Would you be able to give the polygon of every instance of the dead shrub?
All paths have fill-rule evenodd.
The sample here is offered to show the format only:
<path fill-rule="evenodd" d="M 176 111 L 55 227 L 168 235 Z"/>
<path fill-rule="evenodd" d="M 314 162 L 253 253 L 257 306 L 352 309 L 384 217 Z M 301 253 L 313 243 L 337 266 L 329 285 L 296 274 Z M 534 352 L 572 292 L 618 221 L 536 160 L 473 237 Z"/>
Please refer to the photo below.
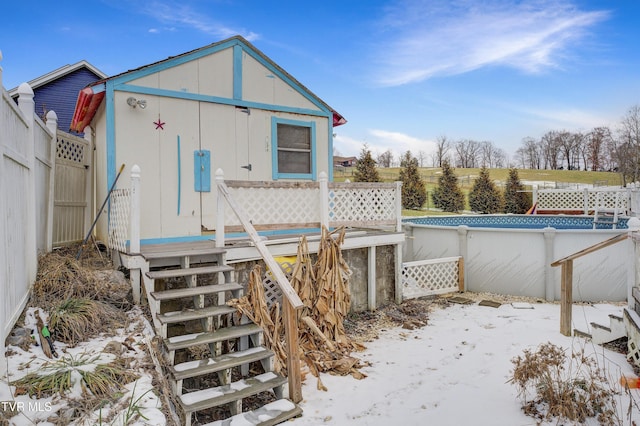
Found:
<path fill-rule="evenodd" d="M 61 301 L 73 298 L 82 298 L 105 302 L 126 309 L 130 304 L 127 298 L 130 291 L 130 286 L 126 279 L 113 279 L 114 270 L 95 270 L 91 267 L 88 267 L 63 251 L 54 251 L 39 257 L 38 271 L 32 294 L 31 305 L 41 307 L 47 310 Z"/>
<path fill-rule="evenodd" d="M 584 348 L 570 353 L 549 342 L 538 347 L 537 351 L 525 350 L 523 355 L 515 357 L 511 361 L 515 367 L 509 381 L 517 387 L 519 396 L 523 402 L 523 409 L 526 414 L 540 420 L 549 420 L 554 418 L 560 421 L 566 420 L 581 423 L 590 418 L 595 418 L 601 425 L 615 425 L 622 424 L 617 411 L 615 397 L 618 393 L 611 385 L 604 370 L 599 367 L 596 359 L 585 354 Z"/>
<path fill-rule="evenodd" d="M 50 313 L 49 326 L 55 339 L 73 346 L 79 343 L 95 336 L 109 329 L 122 328 L 126 321 L 126 314 L 122 311 L 106 303 L 82 298 L 71 298 L 61 302 L 57 305 L 53 307 Z"/>

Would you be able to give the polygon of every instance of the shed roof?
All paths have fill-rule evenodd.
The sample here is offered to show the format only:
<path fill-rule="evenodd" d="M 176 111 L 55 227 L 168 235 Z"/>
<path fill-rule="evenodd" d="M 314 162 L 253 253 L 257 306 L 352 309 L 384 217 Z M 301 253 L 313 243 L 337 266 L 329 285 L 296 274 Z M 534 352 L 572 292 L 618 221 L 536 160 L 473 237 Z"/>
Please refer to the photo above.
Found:
<path fill-rule="evenodd" d="M 71 126 L 72 130 L 82 131 L 92 120 L 104 97 L 105 83 L 108 81 L 122 78 L 130 74 L 138 73 L 161 64 L 181 58 L 186 58 L 193 56 L 202 51 L 236 40 L 253 50 L 255 53 L 289 79 L 302 90 L 306 92 L 333 114 L 333 126 L 336 127 L 346 123 L 346 119 L 323 101 L 317 96 L 248 41 L 241 36 L 237 35 L 215 43 L 174 56 L 115 75 L 101 80 L 89 85 L 79 93 Z"/>

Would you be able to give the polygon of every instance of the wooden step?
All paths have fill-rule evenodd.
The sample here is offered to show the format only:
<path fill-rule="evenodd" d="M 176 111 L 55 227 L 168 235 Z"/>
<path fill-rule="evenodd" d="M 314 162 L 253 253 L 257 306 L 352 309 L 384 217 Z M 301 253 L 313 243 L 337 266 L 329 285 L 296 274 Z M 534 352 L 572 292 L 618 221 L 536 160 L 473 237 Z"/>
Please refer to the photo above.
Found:
<path fill-rule="evenodd" d="M 222 328 L 212 332 L 197 333 L 172 337 L 164 340 L 167 350 L 174 351 L 198 345 L 214 343 L 251 335 L 261 333 L 262 329 L 256 324 L 251 323 L 247 324 Z"/>
<path fill-rule="evenodd" d="M 202 375 L 213 373 L 245 364 L 265 359 L 274 356 L 273 352 L 263 347 L 257 347 L 242 351 L 225 354 L 217 357 L 181 363 L 174 366 L 167 367 L 175 380 L 181 380 Z"/>
<path fill-rule="evenodd" d="M 203 426 L 220 426 L 243 425 L 249 425 L 272 426 L 279 424 L 289 419 L 302 415 L 302 409 L 292 402 L 286 399 L 281 399 L 270 403 L 253 411 L 241 413 L 227 419 L 208 423 Z"/>
<path fill-rule="evenodd" d="M 141 254 L 145 259 L 150 260 L 169 258 L 187 257 L 196 256 L 218 255 L 226 253 L 226 249 L 213 246 L 213 243 L 209 242 L 208 244 L 200 244 L 196 245 L 192 243 L 170 244 L 147 246 L 143 245 L 141 248 Z"/>
<path fill-rule="evenodd" d="M 202 295 L 213 294 L 228 291 L 242 290 L 243 288 L 240 284 L 234 283 L 224 283 L 226 284 L 221 284 L 201 286 L 183 288 L 152 292 L 151 295 L 156 301 L 160 301 L 177 299 Z"/>
<path fill-rule="evenodd" d="M 157 317 L 161 324 L 169 324 L 195 320 L 218 316 L 236 312 L 236 309 L 229 306 L 224 305 L 220 306 L 213 306 L 197 309 L 188 309 L 181 311 L 167 312 L 163 314 L 159 314 Z"/>
<path fill-rule="evenodd" d="M 195 412 L 237 401 L 250 396 L 279 387 L 287 383 L 287 378 L 278 375 L 272 372 L 268 372 L 257 376 L 234 382 L 230 384 L 213 388 L 205 389 L 178 396 L 178 400 L 185 413 L 189 416 Z"/>
<path fill-rule="evenodd" d="M 167 269 L 147 272 L 146 275 L 151 279 L 163 279 L 167 278 L 189 276 L 196 275 L 209 274 L 221 272 L 226 272 L 235 271 L 234 267 L 227 265 L 214 265 L 214 266 L 174 269 Z"/>

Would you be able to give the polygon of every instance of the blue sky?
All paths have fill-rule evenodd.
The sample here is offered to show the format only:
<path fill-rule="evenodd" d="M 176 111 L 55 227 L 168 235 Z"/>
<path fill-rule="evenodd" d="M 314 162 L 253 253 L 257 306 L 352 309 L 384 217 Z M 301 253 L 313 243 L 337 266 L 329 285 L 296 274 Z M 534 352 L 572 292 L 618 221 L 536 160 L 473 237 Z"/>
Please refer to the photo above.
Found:
<path fill-rule="evenodd" d="M 242 35 L 347 119 L 349 123 L 336 129 L 335 147 L 341 155 L 358 155 L 365 142 L 375 154 L 390 149 L 397 154 L 407 151 L 432 153 L 436 137 L 490 141 L 512 157 L 524 137 L 538 138 L 550 130 L 588 131 L 593 127 L 606 125 L 614 129 L 629 108 L 640 103 L 640 2 L 636 0 L 579 1 L 551 0 L 520 1 L 492 0 L 321 1 L 149 0 L 109 0 L 80 2 L 61 0 L 53 2 L 14 1 L 2 3 L 0 45 L 3 56 L 3 84 L 7 90 L 66 64 L 87 60 L 109 76 L 195 49 L 237 34 Z"/>

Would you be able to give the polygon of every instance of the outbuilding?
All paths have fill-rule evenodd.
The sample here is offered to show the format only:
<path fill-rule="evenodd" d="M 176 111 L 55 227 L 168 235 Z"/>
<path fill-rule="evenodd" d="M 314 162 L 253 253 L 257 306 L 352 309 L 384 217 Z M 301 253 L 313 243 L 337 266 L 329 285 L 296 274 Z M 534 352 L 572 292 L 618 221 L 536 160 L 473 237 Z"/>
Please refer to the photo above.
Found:
<path fill-rule="evenodd" d="M 216 189 L 212 182 L 216 169 L 223 169 L 226 179 L 249 181 L 316 181 L 322 171 L 332 179 L 333 128 L 347 122 L 344 118 L 244 38 L 237 36 L 98 81 L 79 91 L 71 130 L 93 134 L 96 151 L 96 200 L 104 200 L 123 166 L 126 176 L 135 163 L 141 168 L 141 240 L 157 242 L 203 238 L 215 228 Z M 97 227 L 97 238 L 107 241 L 107 222 L 104 213 Z"/>

